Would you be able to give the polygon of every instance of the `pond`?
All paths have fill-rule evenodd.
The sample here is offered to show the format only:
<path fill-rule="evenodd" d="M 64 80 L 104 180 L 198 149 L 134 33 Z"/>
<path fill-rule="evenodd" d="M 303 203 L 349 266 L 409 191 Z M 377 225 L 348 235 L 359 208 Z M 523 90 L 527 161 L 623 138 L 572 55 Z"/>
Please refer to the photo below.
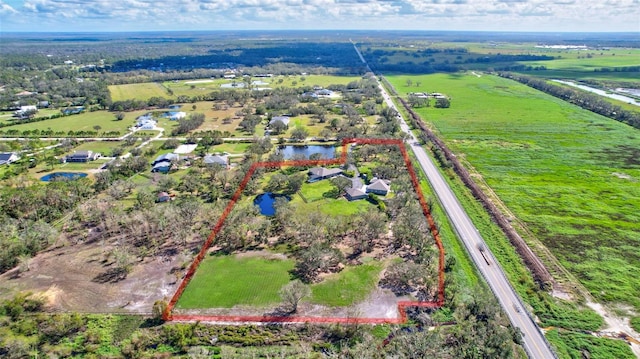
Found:
<path fill-rule="evenodd" d="M 80 178 L 86 177 L 87 175 L 86 173 L 76 172 L 54 172 L 41 177 L 41 181 L 49 182 L 49 181 L 66 179 L 67 180 L 74 180 Z"/>
<path fill-rule="evenodd" d="M 274 216 L 276 210 L 274 206 L 277 198 L 283 198 L 289 201 L 290 199 L 288 196 L 268 192 L 258 195 L 254 200 L 254 205 L 257 205 L 260 209 L 261 214 L 267 216 Z"/>
<path fill-rule="evenodd" d="M 335 158 L 335 152 L 336 148 L 334 146 L 320 145 L 288 145 L 284 146 L 279 146 L 278 150 L 283 156 L 285 160 L 288 160 L 301 155 L 308 159 L 312 154 L 319 153 L 322 157 L 322 159 L 331 159 Z"/>

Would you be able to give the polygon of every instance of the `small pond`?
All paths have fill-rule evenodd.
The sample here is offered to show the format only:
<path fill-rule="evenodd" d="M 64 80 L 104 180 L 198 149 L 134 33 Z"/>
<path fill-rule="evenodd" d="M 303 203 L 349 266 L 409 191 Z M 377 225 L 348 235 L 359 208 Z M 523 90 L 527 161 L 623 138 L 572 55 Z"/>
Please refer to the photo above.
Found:
<path fill-rule="evenodd" d="M 258 195 L 254 200 L 254 205 L 259 206 L 261 214 L 267 216 L 271 216 L 275 215 L 276 210 L 274 206 L 277 198 L 284 198 L 289 202 L 290 198 L 284 195 L 267 192 L 263 194 Z"/>
<path fill-rule="evenodd" d="M 285 160 L 288 160 L 294 158 L 294 156 L 304 155 L 308 159 L 311 155 L 315 153 L 319 153 L 322 157 L 322 159 L 331 159 L 335 158 L 336 147 L 328 145 L 287 145 L 285 146 L 279 146 L 278 150 L 283 156 Z"/>
<path fill-rule="evenodd" d="M 60 179 L 72 180 L 85 177 L 88 175 L 86 173 L 76 172 L 54 172 L 41 177 L 41 180 L 47 182 L 55 180 L 62 180 Z"/>

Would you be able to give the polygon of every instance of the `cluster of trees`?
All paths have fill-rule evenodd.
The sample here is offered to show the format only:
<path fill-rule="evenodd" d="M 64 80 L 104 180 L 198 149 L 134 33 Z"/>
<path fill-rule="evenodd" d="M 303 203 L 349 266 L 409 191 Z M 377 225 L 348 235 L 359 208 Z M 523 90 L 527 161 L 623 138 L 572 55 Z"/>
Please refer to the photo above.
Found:
<path fill-rule="evenodd" d="M 196 129 L 204 123 L 205 115 L 201 113 L 194 113 L 185 118 L 178 120 L 178 125 L 172 130 L 171 135 L 174 136 L 185 134 Z"/>
<path fill-rule="evenodd" d="M 588 110 L 624 123 L 636 128 L 640 128 L 640 112 L 626 110 L 605 100 L 601 96 L 576 89 L 555 85 L 547 81 L 524 75 L 506 72 L 507 73 L 499 73 L 500 76 L 514 80 L 541 91 L 564 100 Z"/>
<path fill-rule="evenodd" d="M 88 179 L 80 179 L 73 181 L 57 181 L 47 184 L 33 184 L 27 187 L 22 184 L 18 187 L 10 186 L 3 186 L 0 190 L 0 245 L 3 249 L 0 253 L 0 273 L 14 267 L 20 262 L 28 263 L 28 259 L 41 250 L 47 247 L 57 239 L 58 235 L 57 230 L 50 224 L 71 210 L 79 203 L 89 197 L 93 192 Z"/>

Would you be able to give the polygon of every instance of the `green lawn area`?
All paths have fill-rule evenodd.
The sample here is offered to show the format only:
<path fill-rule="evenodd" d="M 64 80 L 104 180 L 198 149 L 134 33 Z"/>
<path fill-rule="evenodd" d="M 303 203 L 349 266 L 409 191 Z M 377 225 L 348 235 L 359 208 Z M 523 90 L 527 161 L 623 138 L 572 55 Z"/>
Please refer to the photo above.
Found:
<path fill-rule="evenodd" d="M 94 126 L 100 126 L 100 132 L 109 131 L 120 131 L 123 135 L 127 130 L 127 128 L 133 125 L 132 120 L 136 118 L 131 116 L 130 112 L 124 121 L 116 121 L 114 113 L 106 111 L 95 111 L 93 112 L 84 112 L 77 115 L 73 115 L 31 123 L 23 124 L 2 128 L 3 131 L 12 130 L 24 131 L 37 129 L 44 130 L 50 129 L 54 131 L 62 131 L 66 134 L 69 130 L 78 131 L 95 131 Z"/>
<path fill-rule="evenodd" d="M 347 306 L 355 304 L 365 299 L 377 285 L 380 273 L 384 267 L 384 263 L 377 261 L 370 261 L 368 263 L 356 266 L 351 266 L 346 268 L 340 272 L 330 275 L 321 282 L 311 286 L 312 294 L 308 301 L 317 304 L 332 306 Z"/>
<path fill-rule="evenodd" d="M 156 97 L 173 98 L 161 84 L 150 82 L 151 83 L 128 84 L 107 86 L 108 88 L 113 102 L 132 99 L 147 100 L 152 97 Z"/>
<path fill-rule="evenodd" d="M 422 90 L 442 92 L 452 97 L 450 109 L 422 108 L 417 111 L 433 125 L 461 160 L 477 171 L 502 200 L 552 252 L 590 291 L 599 301 L 628 303 L 640 311 L 640 288 L 636 279 L 640 276 L 640 255 L 636 249 L 640 244 L 637 225 L 640 221 L 640 160 L 640 131 L 618 122 L 594 114 L 512 81 L 488 75 L 478 77 L 465 74 L 439 74 L 410 77 L 423 83 L 420 88 L 406 88 L 406 76 L 390 76 L 389 80 L 401 94 Z"/>
<path fill-rule="evenodd" d="M 124 141 L 87 141 L 82 143 L 69 152 L 69 154 L 78 151 L 91 151 L 95 152 L 100 153 L 104 156 L 110 156 L 113 149 L 122 145 Z"/>
<path fill-rule="evenodd" d="M 210 147 L 209 151 L 210 153 L 221 152 L 226 152 L 232 154 L 242 154 L 246 152 L 247 148 L 251 145 L 250 143 L 232 142 L 227 142 L 222 144 Z"/>
<path fill-rule="evenodd" d="M 177 304 L 177 308 L 230 308 L 236 305 L 244 305 L 261 306 L 280 303 L 280 297 L 278 293 L 281 287 L 290 281 L 291 277 L 289 272 L 294 266 L 294 260 L 270 260 L 257 257 L 248 257 L 240 258 L 234 255 L 224 256 L 207 257 L 201 264 Z"/>
<path fill-rule="evenodd" d="M 329 180 L 324 180 L 311 183 L 305 183 L 302 187 L 300 191 L 302 195 L 309 202 L 313 202 L 324 199 L 323 194 L 333 189 L 334 187 Z"/>
<path fill-rule="evenodd" d="M 360 212 L 364 212 L 370 207 L 376 207 L 367 200 L 349 201 L 342 197 L 335 199 L 320 199 L 313 202 L 305 203 L 300 196 L 294 196 L 291 201 L 292 204 L 295 204 L 300 211 L 317 211 L 334 216 L 347 216 Z"/>

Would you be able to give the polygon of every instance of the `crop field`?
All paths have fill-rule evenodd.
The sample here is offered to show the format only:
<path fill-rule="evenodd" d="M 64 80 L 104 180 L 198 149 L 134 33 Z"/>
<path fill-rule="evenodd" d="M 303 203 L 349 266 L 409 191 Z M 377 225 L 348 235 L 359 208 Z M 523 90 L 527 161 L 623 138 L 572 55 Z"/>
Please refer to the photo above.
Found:
<path fill-rule="evenodd" d="M 132 99 L 147 100 L 152 97 L 156 97 L 173 98 L 161 84 L 150 82 L 151 83 L 128 84 L 108 86 L 111 96 L 113 102 Z"/>
<path fill-rule="evenodd" d="M 640 133 L 627 125 L 596 115 L 514 82 L 492 76 L 448 75 L 441 74 L 412 78 L 422 82 L 421 90 L 442 92 L 452 97 L 450 109 L 422 108 L 418 110 L 425 119 L 433 124 L 460 158 L 475 169 L 514 213 L 588 289 L 595 298 L 606 302 L 631 304 L 636 310 L 640 309 L 640 287 L 637 280 L 640 276 L 640 256 L 637 251 L 640 216 L 640 161 Z M 405 76 L 392 76 L 388 78 L 400 93 L 418 91 L 405 86 Z"/>

